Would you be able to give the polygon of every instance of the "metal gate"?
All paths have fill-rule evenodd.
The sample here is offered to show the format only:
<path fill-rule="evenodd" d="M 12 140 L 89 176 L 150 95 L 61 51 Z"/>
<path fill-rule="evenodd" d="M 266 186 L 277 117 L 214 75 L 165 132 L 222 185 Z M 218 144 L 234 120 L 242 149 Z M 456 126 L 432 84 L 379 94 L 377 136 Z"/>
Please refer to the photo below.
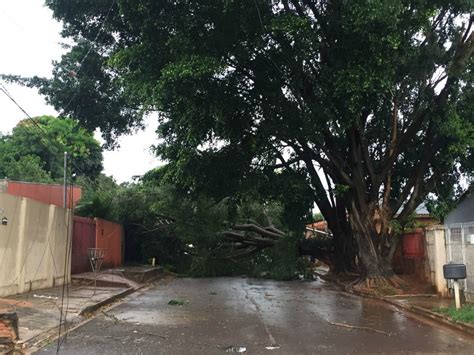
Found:
<path fill-rule="evenodd" d="M 96 248 L 96 226 L 93 219 L 84 217 L 74 216 L 73 231 L 72 247 L 71 270 L 72 275 L 91 271 L 90 260 L 89 262 L 88 248 Z"/>
<path fill-rule="evenodd" d="M 467 298 L 474 299 L 474 245 L 470 240 L 470 236 L 474 234 L 474 222 L 465 223 L 453 224 L 446 226 L 446 237 L 447 259 L 448 263 L 461 263 L 466 265 L 467 278 L 460 283 L 461 288 L 464 290 Z M 448 281 L 448 287 L 453 288 L 452 281 Z"/>

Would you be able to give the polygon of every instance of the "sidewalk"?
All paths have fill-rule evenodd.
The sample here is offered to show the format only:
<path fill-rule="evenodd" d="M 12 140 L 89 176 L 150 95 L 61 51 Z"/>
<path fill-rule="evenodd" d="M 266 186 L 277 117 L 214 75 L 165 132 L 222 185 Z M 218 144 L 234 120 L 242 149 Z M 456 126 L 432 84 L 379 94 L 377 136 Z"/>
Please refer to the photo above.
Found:
<path fill-rule="evenodd" d="M 105 270 L 98 275 L 96 291 L 94 293 L 94 278 L 92 273 L 73 275 L 71 284 L 63 288 L 63 286 L 33 291 L 24 294 L 0 298 L 0 313 L 7 312 L 16 312 L 18 317 L 19 339 L 17 343 L 17 348 L 29 349 L 34 348 L 56 337 L 59 333 L 59 326 L 61 318 L 61 334 L 88 320 L 91 313 L 102 307 L 111 303 L 143 287 L 147 284 L 163 276 L 163 268 L 158 266 L 154 267 L 144 265 L 140 266 L 124 267 Z"/>
<path fill-rule="evenodd" d="M 79 323 L 84 320 L 82 315 L 87 311 L 104 302 L 112 301 L 125 295 L 133 289 L 128 288 L 106 287 L 98 287 L 94 295 L 94 287 L 74 286 L 70 286 L 64 288 L 64 300 L 62 296 L 63 292 L 63 286 L 47 289 L 39 290 L 20 295 L 12 296 L 5 298 L 0 298 L 0 311 L 13 311 L 17 313 L 19 320 L 19 343 L 27 347 L 33 346 L 38 341 L 42 340 L 43 336 L 48 337 L 47 333 L 58 331 L 60 316 L 63 324 L 69 327 Z"/>

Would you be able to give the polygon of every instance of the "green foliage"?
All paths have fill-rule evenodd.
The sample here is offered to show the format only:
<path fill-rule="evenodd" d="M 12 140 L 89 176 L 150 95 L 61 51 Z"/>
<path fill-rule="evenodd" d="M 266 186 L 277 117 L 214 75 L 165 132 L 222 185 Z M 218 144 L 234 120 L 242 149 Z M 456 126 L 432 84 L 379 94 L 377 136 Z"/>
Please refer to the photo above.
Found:
<path fill-rule="evenodd" d="M 63 174 L 63 155 L 66 150 L 77 168 L 72 169 L 79 176 L 83 175 L 93 179 L 97 177 L 102 169 L 102 150 L 100 145 L 94 138 L 92 134 L 79 127 L 76 121 L 68 119 L 60 119 L 49 116 L 42 116 L 35 119 L 39 127 L 29 120 L 23 120 L 15 127 L 10 135 L 4 135 L 0 137 L 0 174 L 11 179 L 39 182 L 50 182 L 62 180 Z"/>
<path fill-rule="evenodd" d="M 75 184 L 81 186 L 83 195 L 76 208 L 75 213 L 80 216 L 101 218 L 113 221 L 118 221 L 119 217 L 119 209 L 117 195 L 119 195 L 121 191 L 121 187 L 117 185 L 114 179 L 103 174 L 100 174 L 94 181 L 81 176 L 76 179 Z"/>
<path fill-rule="evenodd" d="M 452 318 L 453 320 L 468 323 L 473 323 L 474 325 L 474 305 L 470 304 L 467 304 L 462 307 L 459 309 L 454 308 L 456 307 L 444 308 L 439 307 L 434 309 L 432 309 L 436 312 L 444 314 Z"/>
<path fill-rule="evenodd" d="M 291 280 L 299 278 L 301 274 L 305 279 L 307 276 L 308 265 L 298 253 L 298 246 L 300 238 L 291 236 L 287 236 L 281 240 L 273 247 L 265 250 L 259 255 L 252 259 L 252 264 L 254 267 L 251 276 L 263 278 L 268 278 L 278 280 Z"/>
<path fill-rule="evenodd" d="M 187 300 L 185 300 L 177 299 L 179 300 L 173 299 L 168 302 L 169 305 L 177 306 L 175 305 L 180 306 L 182 306 L 187 304 L 191 301 Z"/>
<path fill-rule="evenodd" d="M 305 268 L 298 253 L 298 243 L 300 238 L 286 237 L 272 247 L 247 257 L 234 259 L 221 233 L 235 223 L 250 220 L 266 225 L 270 222 L 276 227 L 282 230 L 288 230 L 285 223 L 285 209 L 280 202 L 262 198 L 255 191 L 236 197 L 217 200 L 211 197 L 181 189 L 165 181 L 166 166 L 149 172 L 139 181 L 118 186 L 111 178 L 101 175 L 92 186 L 85 181 L 77 181 L 84 185 L 84 196 L 75 212 L 84 216 L 95 216 L 118 221 L 125 226 L 126 260 L 130 262 L 145 262 L 154 256 L 158 263 L 165 266 L 170 270 L 185 275 L 199 277 L 245 275 L 281 279 L 292 279 L 303 273 Z M 162 223 L 163 218 L 174 221 L 170 226 Z M 290 235 L 303 235 L 297 232 Z"/>
<path fill-rule="evenodd" d="M 314 213 L 312 217 L 312 221 L 316 222 L 324 220 L 324 218 L 322 214 L 323 213 L 318 212 L 316 213 Z"/>
<path fill-rule="evenodd" d="M 76 42 L 55 66 L 52 80 L 33 78 L 26 83 L 40 88 L 54 106 L 77 118 L 88 129 L 100 128 L 112 145 L 114 136 L 141 124 L 145 114 L 158 109 L 160 143 L 155 147 L 156 153 L 169 163 L 166 176 L 179 186 L 186 186 L 192 193 L 203 193 L 214 198 L 236 196 L 250 186 L 282 186 L 281 193 L 289 202 L 284 208 L 293 230 L 308 215 L 307 197 L 316 203 L 328 222 L 334 226 L 347 225 L 340 230 L 363 229 L 353 231 L 360 244 L 366 242 L 358 236 L 371 235 L 370 246 L 359 250 L 386 252 L 385 238 L 374 237 L 376 226 L 356 223 L 349 227 L 348 213 L 355 219 L 369 221 L 379 207 L 386 222 L 396 219 L 404 226 L 414 210 L 430 193 L 444 197 L 463 176 L 472 175 L 473 119 L 473 65 L 474 37 L 465 31 L 473 8 L 470 1 L 367 1 L 255 1 L 249 6 L 248 2 L 204 0 L 176 1 L 124 0 L 111 4 L 91 0 L 76 2 L 57 0 L 47 4 L 65 25 L 63 36 Z M 352 238 L 352 234 L 338 231 L 343 239 Z"/>
<path fill-rule="evenodd" d="M 44 169 L 43 164 L 38 156 L 31 155 L 21 156 L 18 160 L 7 159 L 3 159 L 2 164 L 0 175 L 7 178 L 12 180 L 34 182 L 49 183 L 53 181 L 48 173 Z"/>

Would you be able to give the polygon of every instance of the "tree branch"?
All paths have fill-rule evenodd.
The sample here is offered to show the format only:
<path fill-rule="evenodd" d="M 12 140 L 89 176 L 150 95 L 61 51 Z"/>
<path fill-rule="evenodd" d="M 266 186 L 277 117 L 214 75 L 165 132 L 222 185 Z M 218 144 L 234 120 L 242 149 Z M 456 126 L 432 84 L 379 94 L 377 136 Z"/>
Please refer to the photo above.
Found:
<path fill-rule="evenodd" d="M 238 224 L 231 227 L 234 229 L 240 231 L 254 232 L 264 237 L 276 240 L 280 239 L 284 234 L 280 231 L 277 233 L 274 232 L 260 227 L 254 224 Z"/>

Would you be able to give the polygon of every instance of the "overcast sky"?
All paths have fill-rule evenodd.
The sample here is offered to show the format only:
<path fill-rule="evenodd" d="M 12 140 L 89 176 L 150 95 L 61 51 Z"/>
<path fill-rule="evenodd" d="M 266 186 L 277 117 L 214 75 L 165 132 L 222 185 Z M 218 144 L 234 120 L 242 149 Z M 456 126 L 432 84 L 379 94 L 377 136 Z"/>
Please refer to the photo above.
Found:
<path fill-rule="evenodd" d="M 52 74 L 52 60 L 58 60 L 64 51 L 60 45 L 62 39 L 60 35 L 61 25 L 52 18 L 52 12 L 44 5 L 44 0 L 0 0 L 0 74 L 16 74 L 24 76 L 31 76 L 35 75 L 48 77 Z M 118 182 L 130 180 L 132 176 L 142 174 L 158 165 L 158 161 L 149 151 L 149 147 L 157 141 L 155 131 L 157 127 L 156 118 L 152 117 L 146 120 L 147 129 L 130 136 L 124 136 L 119 141 L 121 148 L 115 151 L 104 151 L 104 174 L 113 175 Z M 10 84 L 0 81 L 5 85 L 12 96 L 31 116 L 47 115 L 56 115 L 54 108 L 46 104 L 45 99 L 34 90 Z M 0 132 L 9 132 L 25 115 L 0 91 Z"/>

